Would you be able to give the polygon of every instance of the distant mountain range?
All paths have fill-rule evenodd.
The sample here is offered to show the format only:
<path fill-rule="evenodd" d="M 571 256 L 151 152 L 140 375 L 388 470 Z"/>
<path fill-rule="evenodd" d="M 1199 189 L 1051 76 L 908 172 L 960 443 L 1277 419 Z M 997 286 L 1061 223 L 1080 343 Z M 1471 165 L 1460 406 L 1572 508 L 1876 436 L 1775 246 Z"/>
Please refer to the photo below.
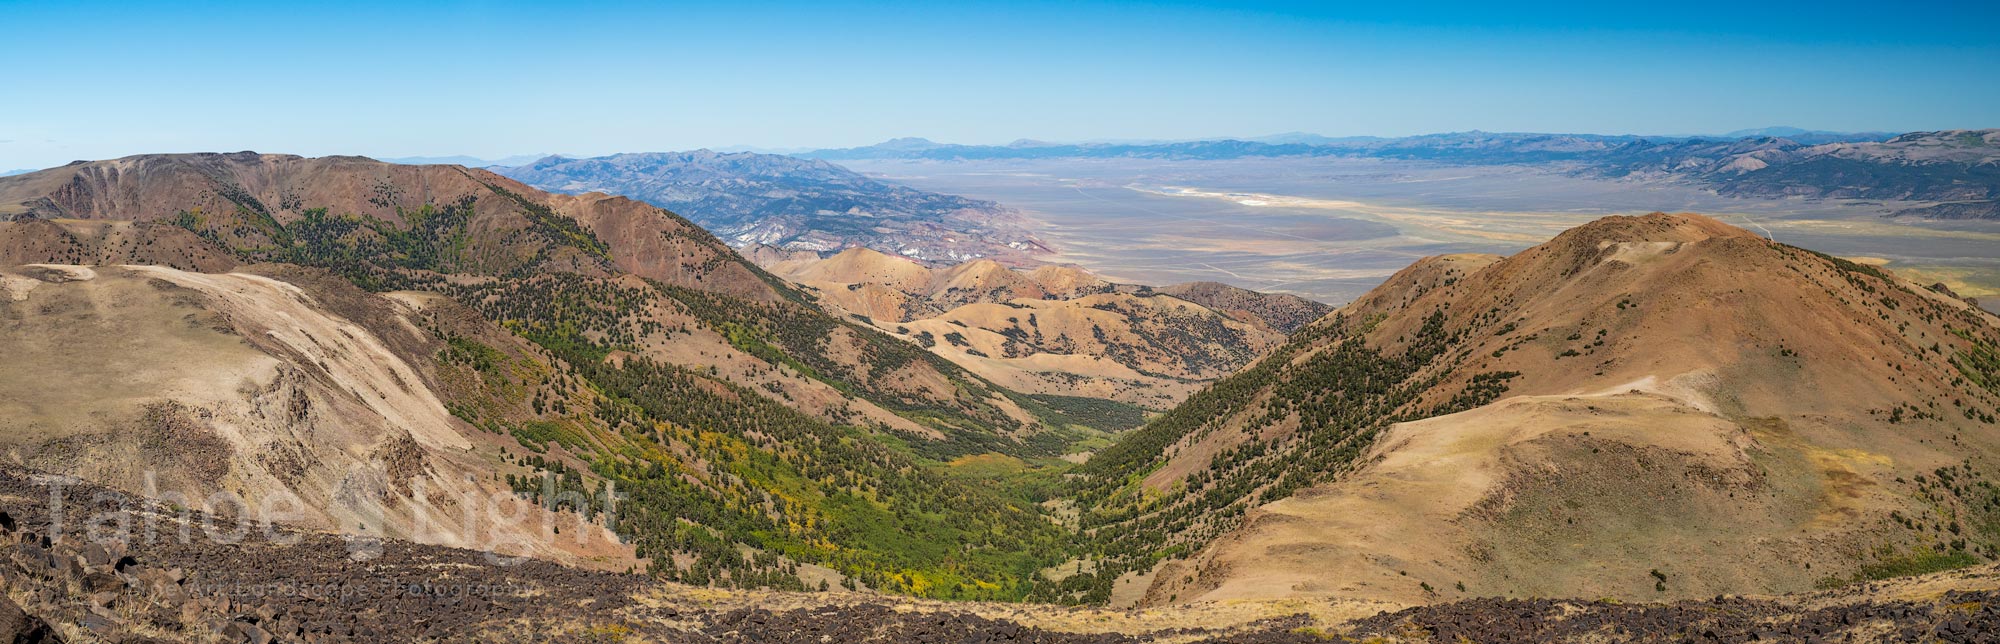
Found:
<path fill-rule="evenodd" d="M 1768 127 L 1737 130 L 1724 134 L 1720 137 L 1729 139 L 1770 137 L 1787 139 L 1808 144 L 1861 141 L 1880 141 L 1895 137 L 1895 132 L 1842 132 L 1822 130 L 1811 130 L 1787 126 Z"/>
<path fill-rule="evenodd" d="M 1464 132 L 1393 138 L 1333 139 L 1304 134 L 1276 135 L 1264 141 L 1230 140 L 1137 144 L 1098 143 L 1056 144 L 1019 142 L 1003 146 L 943 144 L 916 138 L 898 139 L 872 146 L 814 151 L 801 156 L 831 160 L 893 159 L 960 160 L 1103 158 L 1202 160 L 1281 157 L 1342 157 L 1387 159 L 1463 165 L 1540 164 L 1586 176 L 1687 182 L 1733 196 L 1873 199 L 1910 202 L 1894 214 L 1949 219 L 2000 218 L 2000 130 L 1955 130 L 1901 134 L 1817 132 L 1790 128 L 1765 128 L 1716 137 Z"/>
<path fill-rule="evenodd" d="M 1895 137 L 1893 133 L 1839 133 L 1787 127 L 1773 127 L 1733 132 L 1717 136 L 1663 136 L 1538 133 L 1499 133 L 1475 131 L 1394 137 L 1331 137 L 1299 131 L 1258 137 L 1165 141 L 1135 141 L 1058 143 L 1023 139 L 1004 145 L 970 145 L 937 142 L 918 137 L 895 138 L 876 145 L 802 152 L 795 156 L 833 160 L 878 159 L 925 159 L 942 160 L 1064 158 L 1157 158 L 1191 160 L 1215 160 L 1251 157 L 1363 155 L 1403 158 L 1433 156 L 1457 162 L 1500 162 L 1537 161 L 1565 155 L 1574 156 L 1639 142 L 1734 141 L 1743 139 L 1780 138 L 1803 144 L 1882 141 Z"/>
<path fill-rule="evenodd" d="M 1252 142 L 1272 144 L 1293 144 L 1322 145 L 1363 142 L 1380 141 L 1384 137 L 1364 136 L 1331 137 L 1305 132 L 1289 132 L 1245 139 Z"/>
<path fill-rule="evenodd" d="M 552 155 L 546 154 L 527 154 L 488 159 L 464 155 L 434 156 L 420 156 L 385 158 L 378 159 L 390 163 L 410 165 L 430 165 L 434 164 L 457 165 L 475 168 L 482 168 L 496 166 L 510 166 L 526 164 Z"/>
<path fill-rule="evenodd" d="M 545 190 L 570 193 L 601 192 L 630 196 L 683 214 L 737 247 L 760 244 L 786 249 L 829 253 L 858 246 L 928 262 L 951 263 L 980 258 L 1018 259 L 1048 251 L 1044 244 L 1021 226 L 1017 214 L 997 203 L 929 192 L 877 181 L 826 161 L 757 153 L 698 150 L 685 152 L 635 153 L 580 159 L 551 156 L 522 166 L 495 168 L 496 172 Z"/>
<path fill-rule="evenodd" d="M 1206 141 L 1154 143 L 1050 143 L 1035 141 L 1018 141 L 1005 145 L 970 145 L 939 143 L 921 138 L 908 137 L 895 139 L 874 145 L 854 148 L 817 150 L 796 155 L 801 157 L 836 161 L 871 159 L 981 160 L 992 159 L 1115 158 L 1157 158 L 1187 160 L 1206 160 L 1331 154 L 1335 148 L 1303 143 L 1266 143 L 1230 139 Z"/>
<path fill-rule="evenodd" d="M 2000 130 L 1907 133 L 1882 141 L 1856 141 L 1808 145 L 1784 138 L 1751 138 L 1728 141 L 1690 140 L 1624 146 L 1592 159 L 1590 170 L 1608 176 L 1657 177 L 1693 181 L 1728 196 L 1838 198 L 1938 202 L 1899 210 L 1896 214 L 1951 219 L 2000 217 Z"/>

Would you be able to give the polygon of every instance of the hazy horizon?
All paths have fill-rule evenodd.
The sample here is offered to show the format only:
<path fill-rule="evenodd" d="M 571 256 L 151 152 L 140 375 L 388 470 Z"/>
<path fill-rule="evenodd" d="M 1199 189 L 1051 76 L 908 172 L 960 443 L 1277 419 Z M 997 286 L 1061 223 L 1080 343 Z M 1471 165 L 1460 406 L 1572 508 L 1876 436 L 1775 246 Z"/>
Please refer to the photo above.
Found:
<path fill-rule="evenodd" d="M 1476 129 L 1391 136 L 1368 134 L 1328 134 L 1317 132 L 1291 131 L 1254 135 L 1226 135 L 1186 138 L 1146 138 L 1059 140 L 1030 137 L 1018 137 L 994 141 L 968 141 L 946 140 L 918 135 L 893 137 L 869 143 L 832 147 L 806 146 L 763 146 L 742 144 L 664 149 L 624 149 L 587 153 L 574 152 L 502 153 L 484 156 L 458 153 L 451 150 L 433 150 L 410 154 L 390 155 L 348 152 L 305 156 L 358 155 L 398 163 L 432 163 L 457 164 L 464 159 L 485 162 L 525 162 L 553 156 L 568 158 L 587 158 L 629 154 L 686 152 L 706 150 L 722 153 L 750 152 L 754 153 L 788 155 L 820 150 L 865 147 L 906 139 L 923 139 L 937 144 L 979 146 L 1005 146 L 1028 141 L 1058 145 L 1121 144 L 1144 145 L 1184 142 L 1233 140 L 1246 141 L 1289 135 L 1317 136 L 1334 139 L 1345 138 L 1392 138 L 1482 132 L 1496 134 L 1525 134 L 1652 137 L 1657 138 L 1730 136 L 1733 132 L 1787 128 L 1796 126 L 1775 125 L 1741 128 L 1727 132 L 1675 133 L 1609 132 L 1531 132 Z M 180 154 L 254 152 L 268 154 L 300 154 L 289 150 L 260 150 L 191 149 L 138 152 L 110 157 L 79 158 L 43 167 L 23 167 L 0 170 L 0 176 L 45 169 L 76 161 L 116 158 L 138 154 Z M 1906 133 L 1900 130 L 1845 130 L 1837 134 Z M 1942 128 L 1943 129 L 1992 129 L 1988 127 Z M 1812 132 L 1832 132 L 1802 128 Z"/>

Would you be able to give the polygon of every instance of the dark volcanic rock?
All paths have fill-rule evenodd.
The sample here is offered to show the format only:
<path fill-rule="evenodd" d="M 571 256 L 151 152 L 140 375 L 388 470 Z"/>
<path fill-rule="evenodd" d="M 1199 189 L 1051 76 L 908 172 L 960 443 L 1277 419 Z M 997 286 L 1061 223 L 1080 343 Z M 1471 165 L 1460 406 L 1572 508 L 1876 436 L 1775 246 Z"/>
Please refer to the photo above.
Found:
<path fill-rule="evenodd" d="M 43 620 L 28 614 L 18 605 L 0 593 L 0 643 L 25 644 L 57 641 L 51 628 Z"/>
<path fill-rule="evenodd" d="M 616 641 L 621 635 L 648 641 L 729 644 L 925 644 L 936 643 L 1136 644 L 1161 641 L 1214 644 L 1298 644 L 1379 637 L 1405 642 L 1830 642 L 1898 640 L 2000 642 L 2000 595 L 1990 591 L 1950 592 L 1929 602 L 1860 601 L 1807 610 L 1780 601 L 1730 598 L 1657 604 L 1483 598 L 1407 609 L 1328 629 L 1302 615 L 1242 625 L 1123 634 L 1062 632 L 948 609 L 903 609 L 891 598 L 843 596 L 837 601 L 800 608 L 717 608 L 664 593 L 666 605 L 636 599 L 662 587 L 643 577 L 581 570 L 533 560 L 503 565 L 478 552 L 395 541 L 382 541 L 379 556 L 362 563 L 350 558 L 339 535 L 289 533 L 287 542 L 216 543 L 197 530 L 194 538 L 112 543 L 84 542 L 79 518 L 117 509 L 122 496 L 71 481 L 65 484 L 72 500 L 60 530 L 49 522 L 45 506 L 8 503 L 4 510 L 17 524 L 12 536 L 0 538 L 0 560 L 8 593 L 27 598 L 25 609 L 0 592 L 0 642 L 57 642 L 55 624 L 72 625 L 96 640 L 117 641 L 327 642 L 426 641 Z M 0 499 L 47 498 L 44 479 L 0 465 Z"/>

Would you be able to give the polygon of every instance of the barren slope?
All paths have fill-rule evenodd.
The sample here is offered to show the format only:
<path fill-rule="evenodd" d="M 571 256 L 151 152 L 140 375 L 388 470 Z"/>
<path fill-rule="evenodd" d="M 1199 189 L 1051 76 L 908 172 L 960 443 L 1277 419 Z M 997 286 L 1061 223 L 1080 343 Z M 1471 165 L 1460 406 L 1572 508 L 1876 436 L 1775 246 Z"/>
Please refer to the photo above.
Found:
<path fill-rule="evenodd" d="M 1480 595 L 1650 598 L 1793 591 L 1886 569 L 1992 558 L 2000 536 L 1992 488 L 1966 484 L 1991 475 L 2000 437 L 1994 430 L 1996 321 L 1974 307 L 1866 267 L 1773 243 L 1701 216 L 1656 215 L 1602 219 L 1503 261 L 1465 255 L 1424 260 L 1306 331 L 1264 363 L 1219 384 L 1092 463 L 1096 478 L 1146 472 L 1139 487 L 1104 478 L 1092 494 L 1108 495 L 1095 521 L 1125 530 L 1122 548 L 1199 548 L 1159 569 L 1146 597 L 1151 602 L 1321 594 L 1412 601 Z"/>
<path fill-rule="evenodd" d="M 985 259 L 936 269 L 863 248 L 853 248 L 824 259 L 772 256 L 768 269 L 813 288 L 824 306 L 916 343 L 1000 385 L 1025 393 L 1100 398 L 1157 410 L 1169 408 L 1204 383 L 1231 373 L 1278 343 L 1283 334 L 1243 307 L 1260 308 L 1261 294 L 1196 287 L 1193 291 L 1240 307 L 1225 313 L 1141 286 L 1112 284 L 1077 266 L 1044 265 L 1024 272 Z"/>
<path fill-rule="evenodd" d="M 499 448 L 471 427 L 453 418 L 439 394 L 439 370 L 421 349 L 437 343 L 383 301 L 369 329 L 348 319 L 299 286 L 252 273 L 201 274 L 160 267 L 26 265 L 0 269 L 0 348 L 8 357 L 0 382 L 0 441 L 14 458 L 26 464 L 193 505 L 218 493 L 233 493 L 250 507 L 287 507 L 285 520 L 314 528 L 575 560 L 606 555 L 620 567 L 629 565 L 629 550 L 600 528 L 570 531 L 588 540 L 554 538 L 534 507 L 513 507 L 519 521 L 458 521 L 465 512 L 488 512 L 487 501 L 511 499 L 511 491 L 495 483 Z"/>

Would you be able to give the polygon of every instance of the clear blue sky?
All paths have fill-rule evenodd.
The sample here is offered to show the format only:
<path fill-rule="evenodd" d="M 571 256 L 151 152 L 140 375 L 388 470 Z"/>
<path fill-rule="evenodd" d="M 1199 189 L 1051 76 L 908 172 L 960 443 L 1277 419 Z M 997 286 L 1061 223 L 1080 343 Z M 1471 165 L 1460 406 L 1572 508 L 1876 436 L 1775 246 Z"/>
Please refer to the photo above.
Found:
<path fill-rule="evenodd" d="M 0 2 L 0 170 L 146 152 L 255 150 L 312 154 L 497 156 L 549 151 L 587 154 L 745 145 L 772 147 L 850 146 L 906 135 L 961 142 L 1246 136 L 1288 131 L 1389 135 L 1465 130 L 1621 133 L 1712 133 L 1774 124 L 1840 130 L 1908 130 L 2000 126 L 2000 10 L 1987 3 L 1595 2 L 1522 8 L 1506 2 L 1329 4 L 1033 3 L 972 5 L 739 2 L 726 6 L 457 2 L 416 9 L 387 4 Z"/>

